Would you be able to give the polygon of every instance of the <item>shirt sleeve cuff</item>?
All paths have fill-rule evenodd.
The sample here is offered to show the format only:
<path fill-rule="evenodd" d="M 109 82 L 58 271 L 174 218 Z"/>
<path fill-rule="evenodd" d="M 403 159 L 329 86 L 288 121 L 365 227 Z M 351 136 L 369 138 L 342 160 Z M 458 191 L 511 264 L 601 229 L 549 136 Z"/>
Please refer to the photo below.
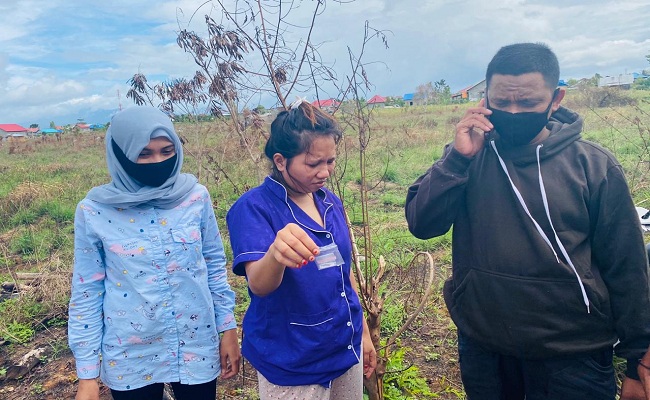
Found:
<path fill-rule="evenodd" d="M 462 175 L 466 174 L 467 170 L 473 159 L 473 157 L 467 157 L 459 153 L 452 145 L 452 147 L 448 155 L 443 162 L 444 167 L 454 174 L 458 175 Z"/>
<path fill-rule="evenodd" d="M 98 377 L 100 368 L 99 369 L 100 363 L 98 359 L 94 361 L 82 361 L 76 360 L 76 369 L 77 375 L 79 379 L 93 379 Z"/>
<path fill-rule="evenodd" d="M 217 322 L 217 329 L 218 333 L 221 333 L 228 330 L 235 329 L 237 328 L 237 325 L 235 317 L 233 314 L 229 314 L 219 318 Z"/>

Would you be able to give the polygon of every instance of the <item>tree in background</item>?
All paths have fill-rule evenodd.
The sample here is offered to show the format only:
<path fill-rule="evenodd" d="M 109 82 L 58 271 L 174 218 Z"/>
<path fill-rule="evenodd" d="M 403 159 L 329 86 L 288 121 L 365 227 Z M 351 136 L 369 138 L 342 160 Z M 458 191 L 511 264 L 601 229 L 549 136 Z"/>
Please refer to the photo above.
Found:
<path fill-rule="evenodd" d="M 386 98 L 386 106 L 401 107 L 405 106 L 405 102 L 401 96 L 389 96 L 387 97 Z"/>
<path fill-rule="evenodd" d="M 595 87 L 598 87 L 599 81 L 602 77 L 599 73 L 597 73 L 592 77 L 588 80 L 589 86 Z"/>
<path fill-rule="evenodd" d="M 355 231 L 352 221 L 348 221 L 352 239 L 354 267 L 362 304 L 365 311 L 370 335 L 377 353 L 377 368 L 370 378 L 363 377 L 369 400 L 384 399 L 384 387 L 391 384 L 384 378 L 387 373 L 400 374 L 404 371 L 388 370 L 390 354 L 399 354 L 394 350 L 398 346 L 398 338 L 411 324 L 423 309 L 433 289 L 434 269 L 433 259 L 429 253 L 419 251 L 407 265 L 396 263 L 391 265 L 384 257 L 373 250 L 373 223 L 369 214 L 370 203 L 369 194 L 385 177 L 385 169 L 381 177 L 373 176 L 371 158 L 368 154 L 376 127 L 372 122 L 375 109 L 369 107 L 365 99 L 373 89 L 367 75 L 363 58 L 366 48 L 373 39 L 378 38 L 388 47 L 384 32 L 373 29 L 366 20 L 363 40 L 357 53 L 348 46 L 350 70 L 339 90 L 340 95 L 336 97 L 342 101 L 343 106 L 339 108 L 338 120 L 356 134 L 357 145 L 348 149 L 344 140 L 339 163 L 333 181 L 337 193 L 346 206 L 351 203 L 348 198 L 353 197 L 361 212 L 354 221 Z M 381 338 L 381 328 L 384 305 L 388 293 L 401 289 L 389 287 L 387 276 L 392 274 L 407 285 L 415 308 L 403 311 L 408 316 L 398 329 L 388 337 Z M 354 191 L 351 195 L 343 180 L 347 167 L 349 150 L 358 152 L 358 166 L 360 174 Z M 406 385 L 415 384 L 415 379 Z"/>
<path fill-rule="evenodd" d="M 444 79 L 442 79 L 432 84 L 431 82 L 417 86 L 416 91 L 414 95 L 414 99 L 417 104 L 425 105 L 432 104 L 449 104 L 451 101 L 451 91 L 449 86 Z"/>
<path fill-rule="evenodd" d="M 206 2 L 193 12 L 189 21 L 204 7 L 210 8 L 205 16 L 205 32 L 199 33 L 186 29 L 180 29 L 176 42 L 195 62 L 197 69 L 193 79 L 150 84 L 142 73 L 137 73 L 129 82 L 132 88 L 126 95 L 138 104 L 149 104 L 157 106 L 173 115 L 178 109 L 196 114 L 198 107 L 205 107 L 205 113 L 220 117 L 227 115 L 228 124 L 239 138 L 240 145 L 256 166 L 260 180 L 262 176 L 257 139 L 266 136 L 261 118 L 258 113 L 251 113 L 248 105 L 260 97 L 272 96 L 282 108 L 287 109 L 291 94 L 314 90 L 319 98 L 322 85 L 335 79 L 335 72 L 323 62 L 318 51 L 319 44 L 312 43 L 312 35 L 316 19 L 324 10 L 327 1 L 321 0 L 310 3 L 300 3 L 277 1 L 249 1 L 226 5 L 222 0 Z M 293 11 L 308 4 L 311 8 L 308 23 L 292 20 Z M 223 23 L 216 22 L 209 14 L 222 15 Z"/>
<path fill-rule="evenodd" d="M 354 252 L 353 256 L 360 293 L 374 345 L 378 352 L 378 368 L 371 379 L 363 379 L 371 400 L 383 399 L 382 377 L 385 373 L 389 348 L 397 345 L 396 336 L 404 331 L 421 309 L 411 314 L 400 330 L 382 343 L 379 338 L 383 297 L 379 294 L 383 275 L 390 267 L 382 257 L 373 254 L 368 213 L 368 192 L 372 187 L 366 183 L 366 153 L 372 133 L 371 112 L 364 99 L 372 91 L 363 60 L 366 45 L 372 40 L 379 39 L 387 48 L 386 35 L 366 24 L 360 52 L 356 53 L 348 46 L 350 73 L 343 79 L 337 79 L 336 74 L 321 58 L 317 44 L 312 42 L 312 34 L 318 17 L 325 8 L 326 0 L 300 3 L 301 8 L 311 4 L 309 24 L 297 26 L 289 17 L 299 4 L 293 2 L 257 0 L 237 3 L 233 8 L 226 7 L 222 1 L 216 0 L 215 6 L 227 25 L 218 24 L 208 15 L 204 16 L 207 30 L 203 37 L 194 31 L 181 30 L 176 43 L 191 56 L 198 68 L 191 84 L 185 85 L 159 83 L 151 86 L 144 75 L 137 73 L 130 81 L 132 88 L 127 97 L 171 111 L 176 110 L 183 101 L 195 105 L 207 104 L 209 114 L 222 117 L 228 112 L 227 123 L 239 137 L 251 160 L 259 167 L 263 137 L 249 133 L 262 131 L 264 125 L 258 112 L 251 112 L 248 105 L 260 97 L 271 95 L 280 108 L 288 109 L 291 93 L 316 93 L 316 98 L 320 99 L 326 88 L 333 86 L 337 92 L 334 96 L 327 94 L 322 98 L 338 98 L 342 105 L 332 110 L 346 126 L 358 136 L 361 176 L 359 200 L 363 215 L 359 240 L 353 240 Z M 427 295 L 420 301 L 423 305 L 431 289 L 433 264 L 428 268 L 430 279 L 420 281 L 420 285 L 426 286 Z M 343 201 L 346 194 L 340 179 L 335 179 L 338 193 Z M 224 165 L 217 160 L 211 159 L 211 165 L 225 175 Z M 345 173 L 345 149 L 339 161 L 341 175 Z M 444 95 L 444 79 L 436 88 Z"/>
<path fill-rule="evenodd" d="M 566 82 L 568 86 L 573 86 L 579 83 L 579 80 L 575 78 L 571 78 L 566 81 Z"/>
<path fill-rule="evenodd" d="M 434 97 L 435 97 L 433 84 L 430 82 L 426 82 L 428 83 L 418 85 L 414 94 L 414 103 L 421 105 L 425 105 L 429 104 Z"/>
<path fill-rule="evenodd" d="M 650 90 L 650 78 L 637 78 L 634 82 L 632 86 L 633 89 L 642 90 Z"/>
<path fill-rule="evenodd" d="M 433 104 L 449 104 L 451 101 L 451 91 L 449 86 L 444 79 L 442 79 L 434 83 L 435 103 Z"/>
<path fill-rule="evenodd" d="M 640 90 L 650 90 L 650 78 L 645 77 L 647 78 L 637 78 L 634 82 L 632 88 Z M 650 69 L 648 70 L 644 70 L 642 71 L 644 75 L 650 75 Z M 650 64 L 650 54 L 646 55 L 646 59 Z"/>

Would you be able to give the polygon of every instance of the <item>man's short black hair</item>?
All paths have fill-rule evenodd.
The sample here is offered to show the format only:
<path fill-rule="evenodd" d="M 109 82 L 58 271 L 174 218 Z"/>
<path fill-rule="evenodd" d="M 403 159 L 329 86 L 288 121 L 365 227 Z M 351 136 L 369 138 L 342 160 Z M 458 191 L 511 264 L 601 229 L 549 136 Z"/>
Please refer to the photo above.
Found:
<path fill-rule="evenodd" d="M 494 74 L 509 75 L 517 76 L 522 74 L 538 72 L 542 74 L 547 87 L 554 89 L 557 87 L 560 73 L 558 59 L 551 49 L 546 45 L 542 43 L 519 43 L 508 45 L 503 47 L 497 52 L 488 65 L 486 73 L 486 83 L 489 88 L 491 79 Z"/>

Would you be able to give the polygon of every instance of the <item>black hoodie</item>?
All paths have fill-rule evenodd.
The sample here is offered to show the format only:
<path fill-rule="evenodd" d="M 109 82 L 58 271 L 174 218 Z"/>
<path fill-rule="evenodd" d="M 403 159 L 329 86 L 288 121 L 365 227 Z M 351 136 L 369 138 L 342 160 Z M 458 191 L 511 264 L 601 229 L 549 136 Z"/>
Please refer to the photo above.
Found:
<path fill-rule="evenodd" d="M 615 344 L 617 354 L 630 360 L 630 368 L 646 353 L 650 341 L 650 309 L 647 260 L 639 221 L 620 165 L 612 154 L 596 144 L 581 139 L 582 119 L 575 113 L 562 107 L 552 115 L 548 127 L 552 134 L 542 142 L 506 150 L 489 143 L 473 158 L 464 157 L 449 144 L 441 158 L 409 188 L 406 203 L 406 215 L 410 231 L 418 238 L 426 239 L 444 234 L 453 226 L 453 276 L 445 285 L 444 297 L 452 318 L 461 332 L 497 352 L 527 359 L 563 357 L 596 351 Z M 517 197 L 513 185 L 518 189 L 528 212 Z M 548 208 L 544 207 L 543 192 L 548 200 Z M 504 163 L 511 180 L 500 163 Z"/>

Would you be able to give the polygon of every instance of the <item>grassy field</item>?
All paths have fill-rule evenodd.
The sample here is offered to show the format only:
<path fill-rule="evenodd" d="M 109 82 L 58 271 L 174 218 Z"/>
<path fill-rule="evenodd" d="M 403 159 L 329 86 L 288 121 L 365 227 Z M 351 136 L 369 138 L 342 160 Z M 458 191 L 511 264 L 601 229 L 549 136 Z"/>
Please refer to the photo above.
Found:
<path fill-rule="evenodd" d="M 14 145 L 4 142 L 0 148 L 0 283 L 20 283 L 24 273 L 38 273 L 38 284 L 23 284 L 19 293 L 4 293 L 0 306 L 0 350 L 0 381 L 7 370 L 9 357 L 31 346 L 38 336 L 65 326 L 73 252 L 73 221 L 75 206 L 91 187 L 109 181 L 104 159 L 103 132 L 64 135 L 61 141 L 35 139 Z M 453 139 L 455 126 L 469 104 L 375 110 L 372 117 L 366 181 L 369 188 L 370 226 L 374 256 L 383 255 L 390 271 L 383 289 L 387 298 L 383 316 L 382 334 L 389 335 L 397 330 L 408 316 L 408 293 L 397 284 L 410 274 L 405 266 L 417 251 L 432 252 L 436 265 L 436 290 L 423 312 L 403 335 L 400 348 L 391 350 L 389 369 L 403 372 L 386 376 L 389 384 L 397 388 L 389 398 L 410 398 L 401 389 L 425 386 L 440 398 L 464 398 L 458 375 L 455 345 L 455 329 L 446 312 L 439 290 L 450 269 L 450 234 L 426 241 L 413 238 L 407 230 L 403 209 L 407 187 L 440 156 L 444 144 Z M 648 206 L 650 197 L 649 175 L 650 161 L 650 92 L 576 92 L 568 92 L 565 102 L 585 118 L 585 138 L 598 142 L 613 152 L 624 166 L 636 204 Z M 268 163 L 260 156 L 264 138 L 257 136 L 252 155 L 243 149 L 239 141 L 221 121 L 201 124 L 184 123 L 175 125 L 187 142 L 184 171 L 195 174 L 211 192 L 219 224 L 227 241 L 225 213 L 242 192 L 258 183 L 268 170 Z M 337 181 L 355 232 L 361 234 L 359 144 L 355 132 L 348 130 L 341 144 L 337 166 Z M 246 308 L 247 298 L 244 279 L 232 276 L 230 281 L 237 292 L 239 321 Z M 47 344 L 56 350 L 51 358 L 69 356 L 65 337 L 59 333 L 47 337 Z M 246 380 L 242 379 L 224 398 L 241 397 L 246 390 Z M 30 383 L 31 393 L 38 399 L 39 383 Z"/>

